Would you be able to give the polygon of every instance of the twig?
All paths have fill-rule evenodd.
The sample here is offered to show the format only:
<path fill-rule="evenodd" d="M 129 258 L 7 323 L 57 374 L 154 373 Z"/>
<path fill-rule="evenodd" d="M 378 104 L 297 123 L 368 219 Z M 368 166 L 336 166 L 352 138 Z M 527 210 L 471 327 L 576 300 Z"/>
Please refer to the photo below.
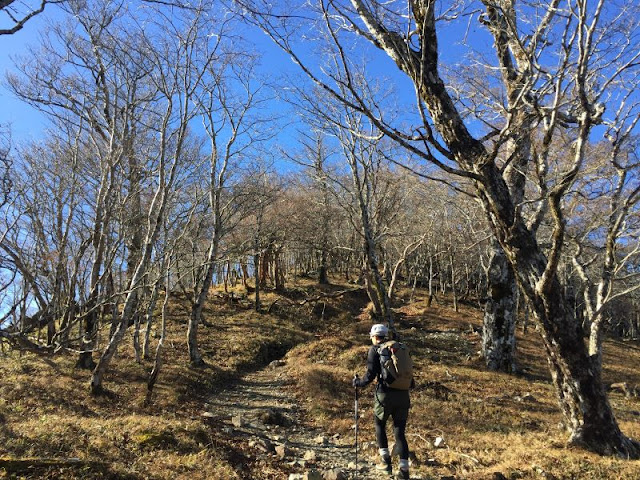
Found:
<path fill-rule="evenodd" d="M 303 305 L 309 302 L 317 301 L 318 300 L 328 298 L 333 298 L 341 296 L 347 293 L 356 292 L 364 289 L 362 287 L 355 288 L 344 290 L 330 294 L 321 295 L 314 297 L 306 299 L 298 303 L 298 305 Z"/>
<path fill-rule="evenodd" d="M 467 458 L 471 460 L 476 464 L 480 464 L 479 460 L 471 456 L 457 451 L 452 449 L 448 446 L 447 445 L 447 450 L 460 456 Z M 411 436 L 416 437 L 424 441 L 427 445 L 431 445 L 431 442 L 429 441 L 419 434 L 415 434 L 411 433 L 413 434 L 407 434 L 407 436 Z M 443 436 L 443 432 L 440 430 L 433 430 L 431 431 L 437 433 L 441 436 Z"/>
<path fill-rule="evenodd" d="M 447 446 L 447 449 L 451 452 L 461 456 L 469 459 L 476 463 L 476 464 L 480 464 L 480 461 L 477 459 L 473 457 L 463 453 L 453 450 Z"/>
<path fill-rule="evenodd" d="M 407 436 L 411 436 L 420 438 L 422 440 L 428 445 L 429 445 L 432 443 L 420 435 L 418 434 L 407 434 Z"/>

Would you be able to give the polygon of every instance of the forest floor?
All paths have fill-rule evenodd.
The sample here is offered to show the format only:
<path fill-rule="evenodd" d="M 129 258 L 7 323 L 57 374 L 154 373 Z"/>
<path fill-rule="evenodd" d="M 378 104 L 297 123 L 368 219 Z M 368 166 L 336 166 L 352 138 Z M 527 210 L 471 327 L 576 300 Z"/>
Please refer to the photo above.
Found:
<path fill-rule="evenodd" d="M 200 327 L 200 346 L 207 365 L 200 368 L 189 367 L 185 344 L 187 311 L 185 299 L 173 298 L 163 367 L 150 404 L 146 400 L 146 380 L 152 365 L 149 359 L 137 365 L 130 342 L 122 346 L 105 381 L 106 395 L 95 397 L 89 394 L 89 372 L 75 368 L 76 353 L 17 351 L 5 345 L 0 353 L 0 478 L 77 479 L 257 479 L 332 478 L 356 478 L 354 430 L 354 390 L 349 382 L 355 373 L 363 374 L 371 323 L 365 294 L 347 283 L 321 287 L 302 279 L 282 293 L 264 292 L 262 313 L 255 313 L 250 297 L 215 290 L 205 311 L 207 325 Z M 555 479 L 562 480 L 637 479 L 640 462 L 607 458 L 569 447 L 538 334 L 531 325 L 527 332 L 518 327 L 518 374 L 510 375 L 486 372 L 479 356 L 481 313 L 477 307 L 463 302 L 457 312 L 444 296 L 427 306 L 426 291 L 400 291 L 394 311 L 400 336 L 411 348 L 416 367 L 417 386 L 412 392 L 412 405 L 407 432 L 411 453 L 413 479 Z M 640 343 L 609 339 L 605 345 L 604 378 L 607 383 L 626 383 L 630 388 L 640 386 Z M 372 421 L 372 388 L 363 391 L 359 401 L 357 479 L 384 479 L 370 467 L 377 456 Z M 608 396 L 622 430 L 631 437 L 640 438 L 640 398 L 613 389 Z M 444 440 L 438 449 L 433 445 L 437 436 Z"/>
<path fill-rule="evenodd" d="M 284 361 L 274 361 L 268 367 L 246 375 L 231 388 L 217 394 L 204 415 L 230 436 L 240 442 L 246 443 L 252 459 L 250 466 L 239 464 L 234 467 L 239 473 L 245 471 L 246 478 L 259 478 L 269 472 L 276 478 L 304 478 L 315 473 L 322 478 L 343 479 L 380 480 L 389 476 L 375 470 L 372 459 L 361 452 L 358 460 L 353 435 L 344 435 L 327 428 L 310 425 L 304 411 L 296 399 L 292 378 L 287 375 Z"/>

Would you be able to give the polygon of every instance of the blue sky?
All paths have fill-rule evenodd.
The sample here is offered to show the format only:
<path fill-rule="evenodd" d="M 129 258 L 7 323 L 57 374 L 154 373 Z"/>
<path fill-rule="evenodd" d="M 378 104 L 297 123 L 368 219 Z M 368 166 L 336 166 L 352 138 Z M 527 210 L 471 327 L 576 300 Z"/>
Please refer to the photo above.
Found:
<path fill-rule="evenodd" d="M 46 118 L 37 110 L 18 100 L 2 85 L 0 89 L 0 123 L 3 127 L 10 126 L 14 143 L 18 143 L 38 138 L 39 134 L 47 125 Z M 12 35 L 6 35 L 0 36 L 0 82 L 3 83 L 7 71 L 13 68 L 12 56 L 19 55 L 27 45 L 37 45 L 39 32 L 43 30 L 47 23 L 60 17 L 61 13 L 59 8 L 54 5 L 49 5 L 45 12 L 29 21 L 23 29 Z M 263 69 L 270 77 L 275 78 L 285 72 L 289 72 L 294 75 L 299 75 L 299 71 L 287 56 L 282 52 L 261 32 L 247 30 L 247 35 L 259 45 L 258 49 L 265 53 L 264 65 Z M 399 72 L 396 67 L 386 55 L 380 54 L 375 57 L 375 61 L 369 65 L 370 70 L 392 78 L 394 84 L 398 85 L 400 96 L 404 97 L 406 101 L 413 102 L 413 88 L 404 75 Z M 462 50 L 452 39 L 453 35 L 446 32 L 441 32 L 442 56 L 449 60 Z M 275 107 L 280 110 L 283 106 Z"/>
<path fill-rule="evenodd" d="M 23 52 L 27 46 L 37 46 L 40 32 L 46 28 L 47 24 L 61 18 L 62 12 L 57 6 L 51 5 L 41 14 L 30 20 L 23 29 L 11 35 L 0 36 L 0 126 L 10 126 L 13 140 L 17 143 L 37 138 L 47 125 L 47 121 L 44 115 L 36 109 L 15 98 L 5 86 L 6 82 L 6 73 L 14 69 L 13 58 Z M 256 30 L 248 32 L 251 39 L 257 43 L 257 48 L 265 54 L 264 69 L 269 70 L 270 76 L 280 75 L 285 71 L 291 71 L 297 73 L 297 69 L 288 57 L 275 46 L 271 42 L 266 35 Z"/>
<path fill-rule="evenodd" d="M 0 89 L 0 125 L 10 125 L 13 139 L 25 139 L 37 137 L 38 133 L 42 131 L 46 124 L 44 117 L 35 109 L 18 100 L 2 85 Z M 0 35 L 0 82 L 4 85 L 6 72 L 13 68 L 11 57 L 23 51 L 26 45 L 36 43 L 38 36 L 38 32 L 49 18 L 55 15 L 55 7 L 50 6 L 46 9 L 45 13 L 30 20 L 23 29 L 11 35 Z"/>

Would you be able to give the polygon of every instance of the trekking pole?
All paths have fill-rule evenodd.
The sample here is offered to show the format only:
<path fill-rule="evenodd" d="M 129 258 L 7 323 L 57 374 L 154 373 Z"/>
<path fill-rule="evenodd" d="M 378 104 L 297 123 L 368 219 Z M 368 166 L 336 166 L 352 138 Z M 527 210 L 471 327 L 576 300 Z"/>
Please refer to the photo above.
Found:
<path fill-rule="evenodd" d="M 354 407 L 355 413 L 355 477 L 357 480 L 358 474 L 358 415 L 359 417 L 358 410 L 358 388 L 356 385 L 355 390 L 355 409 Z M 359 378 L 357 374 L 354 376 L 354 380 Z"/>

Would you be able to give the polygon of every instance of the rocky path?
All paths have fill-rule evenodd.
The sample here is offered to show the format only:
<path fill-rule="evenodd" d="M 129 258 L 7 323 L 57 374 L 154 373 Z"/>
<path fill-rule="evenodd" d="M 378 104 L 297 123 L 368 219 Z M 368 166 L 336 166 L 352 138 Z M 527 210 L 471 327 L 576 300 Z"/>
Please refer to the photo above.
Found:
<path fill-rule="evenodd" d="M 217 418 L 225 433 L 246 444 L 253 457 L 267 465 L 277 465 L 287 480 L 381 480 L 390 478 L 385 474 L 375 471 L 368 456 L 358 452 L 358 468 L 356 472 L 353 438 L 343 438 L 339 435 L 306 426 L 303 421 L 303 415 L 294 397 L 288 390 L 290 383 L 282 362 L 275 361 L 264 369 L 248 374 L 231 388 L 216 395 L 208 405 L 204 415 Z"/>

